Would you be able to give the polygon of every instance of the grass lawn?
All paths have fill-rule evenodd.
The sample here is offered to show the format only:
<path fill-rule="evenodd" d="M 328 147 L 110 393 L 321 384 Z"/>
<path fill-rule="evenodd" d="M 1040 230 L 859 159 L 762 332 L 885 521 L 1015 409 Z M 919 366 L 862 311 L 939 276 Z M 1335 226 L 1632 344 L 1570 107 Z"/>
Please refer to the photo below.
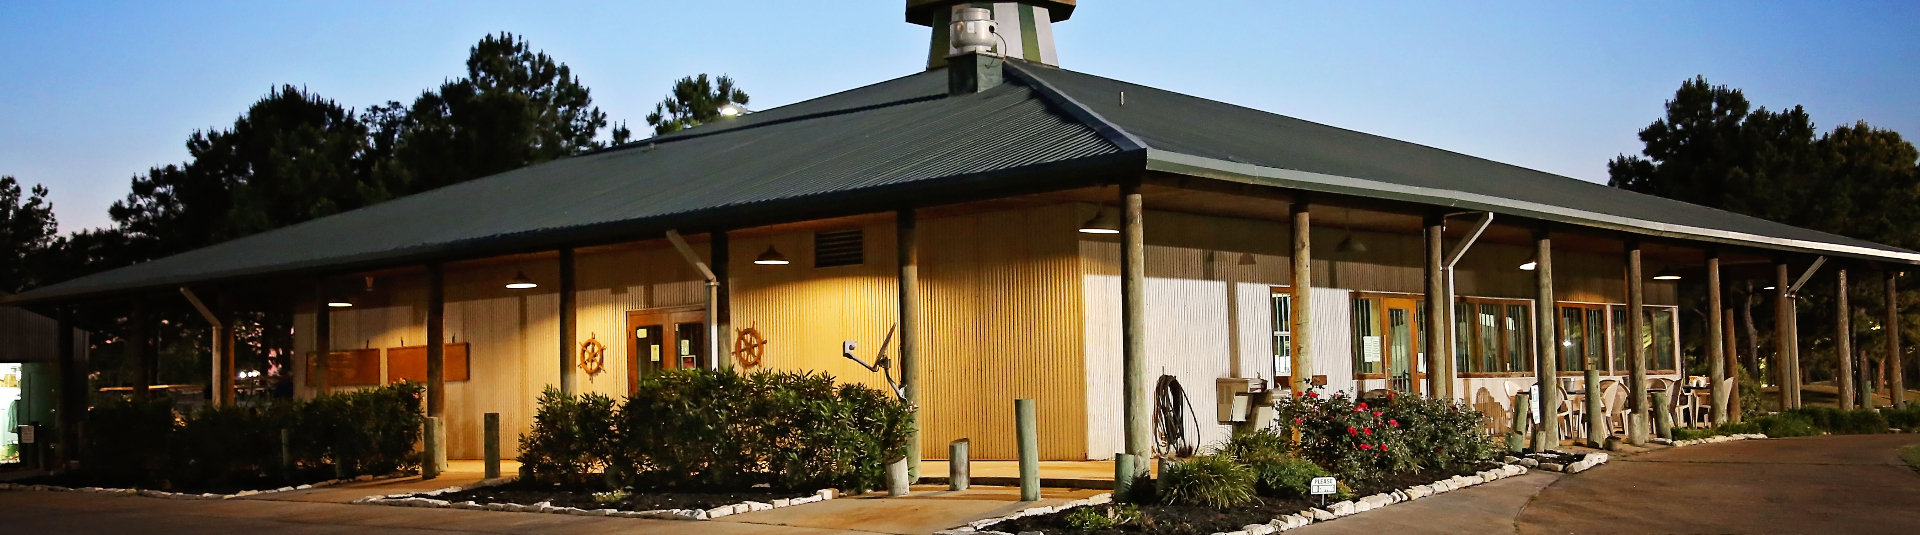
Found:
<path fill-rule="evenodd" d="M 1920 444 L 1905 447 L 1899 450 L 1899 457 L 1910 467 L 1920 471 Z"/>

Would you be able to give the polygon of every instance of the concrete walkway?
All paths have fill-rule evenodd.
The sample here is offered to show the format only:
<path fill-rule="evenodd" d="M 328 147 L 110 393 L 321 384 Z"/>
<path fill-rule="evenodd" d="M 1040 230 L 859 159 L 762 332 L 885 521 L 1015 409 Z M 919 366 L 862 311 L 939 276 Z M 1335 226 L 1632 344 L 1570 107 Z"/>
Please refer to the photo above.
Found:
<path fill-rule="evenodd" d="M 1809 437 L 1734 442 L 1668 449 L 1622 458 L 1588 472 L 1563 479 L 1544 489 L 1516 520 L 1519 533 L 1914 533 L 1920 530 L 1920 474 L 1901 464 L 1895 450 L 1920 441 L 1920 434 Z"/>
<path fill-rule="evenodd" d="M 1312 524 L 1289 532 L 1308 535 L 1351 534 L 1360 535 L 1422 533 L 1511 533 L 1514 529 L 1514 518 L 1518 516 L 1535 494 L 1565 476 L 1553 472 L 1535 471 L 1521 476 L 1499 480 L 1426 498 L 1389 506 L 1382 510 L 1364 513 L 1330 522 Z"/>

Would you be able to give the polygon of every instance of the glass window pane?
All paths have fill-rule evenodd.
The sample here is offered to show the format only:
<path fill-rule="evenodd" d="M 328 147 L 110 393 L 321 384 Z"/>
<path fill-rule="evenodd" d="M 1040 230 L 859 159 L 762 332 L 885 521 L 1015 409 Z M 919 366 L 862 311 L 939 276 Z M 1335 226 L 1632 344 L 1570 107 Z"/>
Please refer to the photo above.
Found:
<path fill-rule="evenodd" d="M 1478 331 L 1477 341 L 1479 346 L 1478 357 L 1469 371 L 1476 372 L 1488 372 L 1497 370 L 1500 351 L 1499 322 L 1500 316 L 1499 305 L 1489 304 L 1480 304 L 1479 308 L 1478 320 L 1475 327 Z"/>
<path fill-rule="evenodd" d="M 1533 370 L 1530 309 L 1527 305 L 1508 305 L 1506 319 L 1507 345 L 1508 349 L 1506 353 L 1507 363 L 1503 370 L 1510 372 L 1528 372 Z"/>
<path fill-rule="evenodd" d="M 1562 339 L 1559 363 L 1559 371 L 1580 371 L 1584 369 L 1580 365 L 1585 353 L 1584 326 L 1584 315 L 1581 309 L 1566 307 L 1561 307 L 1561 333 Z"/>
<path fill-rule="evenodd" d="M 1291 347 L 1290 294 L 1274 294 L 1272 297 L 1273 365 L 1272 369 L 1274 378 L 1291 376 Z"/>
<path fill-rule="evenodd" d="M 1627 361 L 1629 354 L 1629 350 L 1626 312 L 1624 307 L 1615 306 L 1610 308 L 1612 320 L 1613 346 L 1613 374 L 1624 374 L 1629 368 Z"/>
<path fill-rule="evenodd" d="M 1367 374 L 1381 374 L 1380 341 L 1378 323 L 1378 311 L 1379 301 L 1375 299 L 1360 298 L 1353 301 L 1352 314 L 1354 338 L 1353 345 L 1353 355 L 1356 373 Z"/>
<path fill-rule="evenodd" d="M 1584 362 L 1597 367 L 1602 366 L 1607 362 L 1606 349 L 1605 317 L 1606 311 L 1600 308 L 1586 309 L 1587 329 L 1586 341 L 1588 340 Z M 1582 372 L 1587 368 L 1581 367 Z"/>
<path fill-rule="evenodd" d="M 1675 370 L 1675 365 L 1673 310 L 1662 308 L 1652 311 L 1652 318 L 1649 323 L 1652 329 L 1653 344 L 1651 348 L 1652 354 L 1649 358 L 1652 364 L 1652 368 L 1658 370 Z"/>
<path fill-rule="evenodd" d="M 1472 324 L 1474 315 L 1473 305 L 1458 301 L 1455 306 L 1454 318 L 1455 326 L 1455 362 L 1454 366 L 1456 372 L 1468 370 L 1473 336 Z"/>
<path fill-rule="evenodd" d="M 1390 376 L 1398 382 L 1410 378 L 1408 368 L 1412 355 L 1413 341 L 1409 310 L 1402 308 L 1388 308 L 1390 347 Z"/>

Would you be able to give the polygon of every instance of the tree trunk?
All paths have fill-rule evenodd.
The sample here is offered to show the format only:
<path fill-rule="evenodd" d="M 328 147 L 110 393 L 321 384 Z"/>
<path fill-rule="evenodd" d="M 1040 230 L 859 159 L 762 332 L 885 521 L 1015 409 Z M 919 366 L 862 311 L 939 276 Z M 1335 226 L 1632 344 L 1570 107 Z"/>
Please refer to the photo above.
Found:
<path fill-rule="evenodd" d="M 1741 320 L 1747 334 L 1747 352 L 1749 373 L 1753 380 L 1764 382 L 1761 377 L 1759 367 L 1759 336 L 1753 318 L 1753 292 L 1752 283 L 1748 281 L 1741 294 Z"/>

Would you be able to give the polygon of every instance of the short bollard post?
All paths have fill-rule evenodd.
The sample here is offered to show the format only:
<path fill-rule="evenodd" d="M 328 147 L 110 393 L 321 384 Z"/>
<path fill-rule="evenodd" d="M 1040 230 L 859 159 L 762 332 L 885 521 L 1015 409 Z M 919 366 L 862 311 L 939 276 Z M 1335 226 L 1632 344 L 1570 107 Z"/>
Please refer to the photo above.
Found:
<path fill-rule="evenodd" d="M 501 459 L 500 454 L 499 431 L 499 413 L 485 413 L 483 418 L 484 424 L 484 479 L 496 479 L 501 477 Z"/>
<path fill-rule="evenodd" d="M 427 417 L 424 424 L 424 448 L 421 454 L 421 471 L 422 479 L 430 480 L 438 477 L 440 467 L 435 463 L 440 437 L 437 432 L 439 417 Z"/>
<path fill-rule="evenodd" d="M 290 429 L 280 429 L 280 470 L 283 478 L 290 480 L 293 478 L 292 468 L 293 466 L 291 452 L 291 438 Z"/>
<path fill-rule="evenodd" d="M 1531 399 L 1530 394 L 1524 392 L 1514 395 L 1513 409 L 1513 419 L 1510 432 L 1507 438 L 1507 447 L 1510 452 L 1519 453 L 1527 447 L 1530 434 L 1531 424 L 1530 412 L 1531 408 Z"/>
<path fill-rule="evenodd" d="M 1039 478 L 1037 439 L 1037 428 L 1034 399 L 1016 399 L 1017 435 L 1019 450 L 1021 501 L 1036 501 L 1041 498 Z"/>
<path fill-rule="evenodd" d="M 908 461 L 905 456 L 888 464 L 886 468 L 887 481 L 889 497 L 900 497 L 910 495 L 910 483 L 909 479 L 910 471 Z"/>
<path fill-rule="evenodd" d="M 1117 452 L 1114 457 L 1115 467 L 1115 478 L 1113 498 L 1117 501 L 1127 501 L 1134 478 L 1133 457 L 1125 452 Z"/>
<path fill-rule="evenodd" d="M 1629 413 L 1629 418 L 1628 443 L 1633 446 L 1642 447 L 1647 443 L 1648 427 L 1647 415 L 1637 412 Z"/>
<path fill-rule="evenodd" d="M 952 441 L 949 446 L 949 475 L 950 491 L 963 491 L 969 488 L 970 467 L 969 450 L 970 440 L 963 438 Z"/>
<path fill-rule="evenodd" d="M 1672 419 L 1671 414 L 1670 399 L 1666 390 L 1651 390 L 1654 412 L 1654 430 L 1659 438 L 1671 440 Z"/>
<path fill-rule="evenodd" d="M 1585 372 L 1586 389 L 1585 404 L 1587 446 L 1593 448 L 1600 448 L 1604 447 L 1606 435 L 1610 434 L 1605 424 L 1602 412 L 1602 393 L 1599 387 L 1599 373 L 1595 368 L 1589 367 Z"/>

